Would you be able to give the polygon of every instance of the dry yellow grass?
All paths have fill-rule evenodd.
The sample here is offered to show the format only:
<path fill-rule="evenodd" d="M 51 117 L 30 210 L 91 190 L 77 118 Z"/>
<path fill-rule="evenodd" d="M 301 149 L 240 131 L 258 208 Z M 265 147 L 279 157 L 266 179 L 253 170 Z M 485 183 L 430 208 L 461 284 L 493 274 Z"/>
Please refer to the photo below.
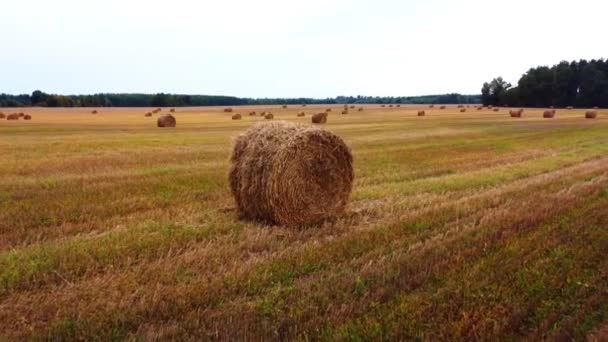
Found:
<path fill-rule="evenodd" d="M 223 108 L 178 108 L 178 126 L 172 129 L 158 129 L 155 122 L 141 116 L 151 108 L 102 108 L 99 115 L 91 115 L 92 108 L 52 109 L 3 109 L 5 113 L 24 111 L 33 116 L 32 122 L 0 120 L 0 340 L 48 339 L 53 340 L 131 339 L 314 340 L 582 340 L 602 335 L 608 318 L 608 285 L 608 113 L 600 108 L 595 120 L 585 120 L 585 110 L 565 110 L 551 120 L 543 119 L 543 109 L 526 109 L 524 117 L 513 121 L 505 112 L 469 111 L 461 114 L 454 105 L 421 119 L 416 114 L 428 106 L 383 107 L 369 104 L 364 111 L 332 116 L 323 127 L 341 137 L 352 148 L 356 178 L 350 204 L 339 218 L 303 230 L 239 220 L 226 178 L 233 139 L 255 123 L 265 121 L 264 116 L 247 116 L 231 121 Z M 274 113 L 275 119 L 310 124 L 310 118 L 297 116 L 296 105 Z M 271 111 L 270 107 L 234 107 L 241 113 Z M 328 107 L 309 105 L 312 114 Z"/>

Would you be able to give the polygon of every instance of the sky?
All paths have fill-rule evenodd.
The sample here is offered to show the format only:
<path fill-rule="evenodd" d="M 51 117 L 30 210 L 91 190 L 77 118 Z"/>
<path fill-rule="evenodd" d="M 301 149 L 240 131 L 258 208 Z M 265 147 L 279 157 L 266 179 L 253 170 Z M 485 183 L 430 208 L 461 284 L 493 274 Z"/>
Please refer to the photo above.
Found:
<path fill-rule="evenodd" d="M 513 84 L 531 67 L 555 64 L 563 60 L 608 58 L 606 17 L 608 1 L 602 0 L 458 0 L 395 1 L 391 0 L 312 0 L 300 1 L 278 0 L 174 0 L 170 1 L 98 0 L 3 0 L 0 4 L 0 93 L 22 94 L 38 89 L 49 93 L 70 94 L 89 94 L 102 92 L 204 94 L 249 97 L 331 97 L 340 95 L 405 96 L 448 93 L 477 94 L 484 82 L 500 75 Z"/>

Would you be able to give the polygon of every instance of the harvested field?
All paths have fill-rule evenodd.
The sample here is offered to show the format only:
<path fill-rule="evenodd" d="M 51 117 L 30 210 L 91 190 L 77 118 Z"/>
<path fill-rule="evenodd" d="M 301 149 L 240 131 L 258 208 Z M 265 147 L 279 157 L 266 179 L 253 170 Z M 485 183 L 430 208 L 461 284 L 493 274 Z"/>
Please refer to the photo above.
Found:
<path fill-rule="evenodd" d="M 355 178 L 349 204 L 340 216 L 305 229 L 240 219 L 227 181 L 234 138 L 256 123 L 282 121 L 313 124 L 297 116 L 302 107 L 294 105 L 275 112 L 273 121 L 253 114 L 232 122 L 222 107 L 178 108 L 178 125 L 171 129 L 158 129 L 155 121 L 142 118 L 151 108 L 103 108 L 100 115 L 91 115 L 91 108 L 6 108 L 3 113 L 27 112 L 34 120 L 0 120 L 0 307 L 0 340 L 460 340 L 579 340 L 605 335 L 608 309 L 608 111 L 598 108 L 595 120 L 586 120 L 584 109 L 563 110 L 551 120 L 543 119 L 544 109 L 526 108 L 523 117 L 514 120 L 504 111 L 460 111 L 454 104 L 418 119 L 428 105 L 387 108 L 363 105 L 366 111 L 332 116 L 322 128 L 340 136 L 352 151 Z M 234 107 L 234 113 L 268 112 L 278 107 Z M 307 105 L 311 114 L 325 111 L 329 105 Z M 343 105 L 335 105 L 332 112 L 341 111 Z"/>

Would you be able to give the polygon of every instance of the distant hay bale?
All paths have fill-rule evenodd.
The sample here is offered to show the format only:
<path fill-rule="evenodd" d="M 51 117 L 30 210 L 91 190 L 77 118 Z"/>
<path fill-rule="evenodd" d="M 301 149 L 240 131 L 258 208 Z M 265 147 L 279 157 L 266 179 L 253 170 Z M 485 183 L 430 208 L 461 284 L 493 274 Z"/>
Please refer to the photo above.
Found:
<path fill-rule="evenodd" d="M 543 112 L 543 118 L 553 118 L 555 115 L 555 110 L 547 110 Z"/>
<path fill-rule="evenodd" d="M 396 107 L 401 107 L 401 105 L 399 104 L 397 104 Z"/>
<path fill-rule="evenodd" d="M 332 111 L 332 109 L 330 108 L 328 108 L 324 111 L 328 113 Z"/>
<path fill-rule="evenodd" d="M 308 105 L 306 104 L 302 104 L 302 107 L 306 107 Z"/>
<path fill-rule="evenodd" d="M 173 109 L 172 107 L 170 110 L 171 113 L 174 113 L 175 111 L 174 107 Z"/>
<path fill-rule="evenodd" d="M 32 116 L 28 114 L 27 114 L 23 116 L 23 119 L 26 120 L 31 120 L 32 118 Z"/>
<path fill-rule="evenodd" d="M 327 113 L 323 112 L 321 113 L 319 113 L 312 115 L 311 119 L 313 124 L 323 124 L 327 122 Z"/>
<path fill-rule="evenodd" d="M 304 117 L 305 116 L 305 112 L 302 111 L 298 113 L 297 116 L 300 117 Z"/>
<path fill-rule="evenodd" d="M 566 109 L 568 110 L 572 110 L 573 108 L 573 106 L 567 106 Z"/>
<path fill-rule="evenodd" d="M 457 108 L 464 108 L 464 105 L 458 105 Z"/>
<path fill-rule="evenodd" d="M 228 113 L 233 111 L 233 109 L 229 107 L 227 108 L 226 109 L 225 107 L 224 112 L 227 112 Z"/>
<path fill-rule="evenodd" d="M 249 111 L 249 116 L 255 116 L 257 113 L 255 111 L 251 111 L 250 113 Z"/>
<path fill-rule="evenodd" d="M 153 112 L 154 114 L 158 114 L 157 113 L 161 112 L 161 108 L 156 108 Z"/>
<path fill-rule="evenodd" d="M 18 113 L 19 117 L 23 118 L 25 115 L 23 112 L 19 112 L 21 113 Z"/>
<path fill-rule="evenodd" d="M 487 107 L 488 109 L 492 109 L 494 107 L 492 105 L 488 105 Z"/>
<path fill-rule="evenodd" d="M 170 114 L 164 114 L 166 115 L 160 116 L 157 120 L 157 127 L 175 127 L 176 125 L 176 121 L 175 117 Z"/>
<path fill-rule="evenodd" d="M 274 117 L 272 113 L 267 113 L 264 117 L 266 118 L 264 119 L 271 120 L 274 118 Z"/>
<path fill-rule="evenodd" d="M 357 111 L 361 112 L 365 109 L 362 107 L 361 107 L 357 109 L 359 110 Z"/>
<path fill-rule="evenodd" d="M 7 121 L 8 120 L 19 120 L 20 117 L 18 113 L 13 113 L 6 116 Z"/>
<path fill-rule="evenodd" d="M 461 108 L 460 111 L 462 113 L 466 112 L 466 108 Z"/>
<path fill-rule="evenodd" d="M 238 114 L 233 114 L 232 116 L 232 120 L 240 120 L 242 119 L 242 115 L 237 113 Z"/>
<path fill-rule="evenodd" d="M 587 111 L 585 114 L 585 118 L 590 119 L 595 119 L 597 116 L 597 111 Z"/>
<path fill-rule="evenodd" d="M 145 114 L 145 117 L 150 117 L 153 115 L 151 114 L 153 113 L 149 112 Z"/>
<path fill-rule="evenodd" d="M 492 110 L 495 112 L 501 111 L 500 110 L 500 108 L 496 107 Z"/>
<path fill-rule="evenodd" d="M 356 106 L 352 105 L 351 104 L 350 109 L 355 109 L 355 107 Z"/>
<path fill-rule="evenodd" d="M 348 114 L 348 110 L 344 110 L 340 113 L 343 115 L 344 115 Z"/>
<path fill-rule="evenodd" d="M 418 111 L 417 115 L 420 116 L 425 116 L 425 111 L 423 110 L 419 111 Z"/>
<path fill-rule="evenodd" d="M 390 104 L 389 107 L 392 108 L 393 106 L 393 104 Z"/>
<path fill-rule="evenodd" d="M 236 139 L 231 159 L 232 164 L 229 174 L 229 184 L 241 218 L 270 223 L 292 226 L 301 226 L 319 223 L 339 215 L 343 212 L 349 200 L 354 178 L 353 160 L 351 151 L 341 138 L 328 131 L 312 126 L 279 121 L 270 123 L 256 124 Z"/>
<path fill-rule="evenodd" d="M 284 109 L 287 109 L 287 105 L 282 105 L 283 110 Z"/>
<path fill-rule="evenodd" d="M 443 105 L 438 108 L 442 110 L 446 108 L 447 107 Z"/>
<path fill-rule="evenodd" d="M 6 117 L 6 115 L 4 113 L 0 112 L 0 119 L 5 119 Z"/>
<path fill-rule="evenodd" d="M 98 111 L 96 110 L 94 110 L 90 113 L 93 114 L 98 114 Z"/>
<path fill-rule="evenodd" d="M 483 107 L 479 106 L 481 107 L 477 107 L 478 112 L 479 111 L 483 109 Z"/>
<path fill-rule="evenodd" d="M 430 108 L 434 108 L 434 104 L 430 104 L 429 107 Z"/>
<path fill-rule="evenodd" d="M 387 106 L 384 104 L 382 104 L 381 107 L 383 107 L 383 108 Z"/>
<path fill-rule="evenodd" d="M 260 116 L 265 116 L 270 113 L 268 112 L 264 111 L 260 113 Z"/>
<path fill-rule="evenodd" d="M 524 109 L 521 109 L 517 110 L 513 110 L 509 111 L 510 116 L 512 117 L 516 117 L 518 118 L 522 116 L 523 110 Z"/>

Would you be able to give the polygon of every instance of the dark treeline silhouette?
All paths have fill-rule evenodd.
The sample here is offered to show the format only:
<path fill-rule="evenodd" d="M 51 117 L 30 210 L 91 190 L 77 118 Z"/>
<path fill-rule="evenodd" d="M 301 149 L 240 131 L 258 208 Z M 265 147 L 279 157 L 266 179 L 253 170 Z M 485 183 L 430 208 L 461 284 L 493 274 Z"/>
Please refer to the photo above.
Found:
<path fill-rule="evenodd" d="M 578 107 L 608 107 L 608 60 L 599 59 L 589 61 L 583 60 L 570 62 L 564 61 L 551 67 L 541 66 L 528 70 L 519 80 L 517 86 L 513 87 L 500 77 L 483 84 L 481 98 L 483 105 L 535 107 L 565 107 L 569 106 Z"/>
<path fill-rule="evenodd" d="M 75 95 L 63 95 L 49 94 L 36 90 L 30 95 L 18 95 L 0 94 L 0 107 L 16 107 L 31 106 L 54 107 L 145 107 L 149 106 L 158 107 L 208 106 L 254 105 L 309 104 L 392 104 L 416 104 L 435 103 L 439 104 L 460 103 L 480 103 L 480 95 L 473 95 L 450 94 L 406 97 L 378 97 L 360 96 L 352 97 L 340 96 L 333 98 L 318 99 L 308 98 L 263 98 L 259 99 L 224 96 L 200 95 L 181 95 L 158 93 L 160 94 L 115 94 Z"/>

